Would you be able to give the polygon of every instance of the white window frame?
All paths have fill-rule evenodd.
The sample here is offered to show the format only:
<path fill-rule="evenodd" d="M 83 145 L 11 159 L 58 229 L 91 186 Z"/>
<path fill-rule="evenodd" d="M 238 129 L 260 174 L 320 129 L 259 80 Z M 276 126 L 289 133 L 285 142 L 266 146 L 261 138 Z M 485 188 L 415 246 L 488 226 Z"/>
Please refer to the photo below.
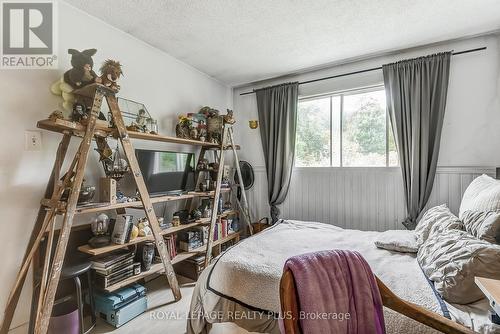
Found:
<path fill-rule="evenodd" d="M 330 164 L 329 166 L 307 166 L 293 167 L 297 169 L 308 168 L 367 168 L 371 169 L 376 168 L 399 168 L 399 166 L 389 166 L 389 135 L 391 135 L 391 129 L 389 116 L 386 109 L 386 161 L 385 166 L 343 166 L 343 123 L 344 101 L 344 96 L 365 93 L 382 90 L 386 90 L 384 84 L 378 84 L 371 86 L 342 90 L 331 93 L 321 94 L 299 97 L 299 103 L 303 101 L 314 100 L 322 98 L 329 98 L 330 104 Z M 332 105 L 333 97 L 340 97 L 340 146 L 339 157 L 340 162 L 339 166 L 332 166 L 333 158 L 332 154 L 333 150 L 332 143 L 333 119 L 333 103 Z"/>

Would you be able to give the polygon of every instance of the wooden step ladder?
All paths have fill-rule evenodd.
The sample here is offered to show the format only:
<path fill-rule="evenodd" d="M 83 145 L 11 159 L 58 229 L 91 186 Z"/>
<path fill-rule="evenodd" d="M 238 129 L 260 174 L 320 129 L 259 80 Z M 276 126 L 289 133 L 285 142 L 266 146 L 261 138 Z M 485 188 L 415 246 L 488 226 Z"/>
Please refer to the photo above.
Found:
<path fill-rule="evenodd" d="M 218 205 L 221 193 L 221 185 L 222 181 L 225 157 L 226 152 L 230 150 L 233 151 L 235 167 L 239 182 L 239 184 L 242 188 L 242 203 L 236 198 L 239 210 L 241 212 L 249 230 L 251 236 L 253 233 L 252 224 L 243 182 L 237 150 L 234 140 L 233 129 L 232 124 L 224 123 L 223 126 L 220 146 L 219 150 L 220 154 L 218 157 L 216 151 L 214 151 L 214 158 L 218 165 L 215 193 L 212 204 L 212 211 L 207 246 L 205 256 L 205 268 L 210 264 L 214 238 L 215 227 L 218 217 Z M 207 149 L 203 148 L 202 147 L 198 161 L 203 160 Z M 196 184 L 197 186 L 200 182 L 200 174 L 197 169 Z"/>
<path fill-rule="evenodd" d="M 116 99 L 115 92 L 101 85 L 93 84 L 72 92 L 79 97 L 91 101 L 92 106 L 83 137 L 78 149 L 68 170 L 60 181 L 61 170 L 72 134 L 68 132 L 64 135 L 59 145 L 50 179 L 43 199 L 22 264 L 8 299 L 1 328 L 0 334 L 7 334 L 25 281 L 28 270 L 35 260 L 34 256 L 38 250 L 42 240 L 48 231 L 47 240 L 47 250 L 43 259 L 43 267 L 40 287 L 37 302 L 34 330 L 34 334 L 43 334 L 47 333 L 55 296 L 63 264 L 80 191 L 84 177 L 85 169 L 94 136 L 100 135 L 96 128 L 96 124 L 104 98 L 107 102 L 116 128 L 116 134 L 121 144 L 130 167 L 146 216 L 150 223 L 153 233 L 157 249 L 165 269 L 165 273 L 176 302 L 181 298 L 180 288 L 156 216 L 126 128 Z M 50 250 L 54 241 L 55 227 L 55 220 L 58 215 L 62 215 L 63 220 L 53 257 Z M 66 202 L 61 200 L 63 191 L 70 186 L 69 196 Z M 216 204 L 220 193 L 220 183 L 217 189 Z"/>

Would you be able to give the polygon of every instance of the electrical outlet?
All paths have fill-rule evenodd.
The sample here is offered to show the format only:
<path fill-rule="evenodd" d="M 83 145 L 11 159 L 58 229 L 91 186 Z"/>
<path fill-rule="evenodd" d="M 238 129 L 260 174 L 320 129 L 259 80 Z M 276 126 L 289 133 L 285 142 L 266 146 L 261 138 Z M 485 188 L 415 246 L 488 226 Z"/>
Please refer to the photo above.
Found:
<path fill-rule="evenodd" d="M 25 150 L 28 151 L 40 151 L 42 148 L 42 135 L 40 131 L 25 131 Z"/>

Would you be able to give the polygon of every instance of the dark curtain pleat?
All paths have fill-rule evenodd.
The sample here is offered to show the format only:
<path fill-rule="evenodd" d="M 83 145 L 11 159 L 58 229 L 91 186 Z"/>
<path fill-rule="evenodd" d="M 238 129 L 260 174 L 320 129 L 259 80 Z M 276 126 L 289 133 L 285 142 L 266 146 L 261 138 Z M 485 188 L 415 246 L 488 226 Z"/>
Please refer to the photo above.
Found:
<path fill-rule="evenodd" d="M 295 146 L 295 138 L 297 119 L 298 89 L 298 83 L 296 82 L 255 90 L 256 94 L 262 144 L 266 166 L 268 185 L 268 197 L 271 210 L 271 217 L 273 222 L 277 221 L 280 214 L 279 208 L 277 206 L 285 200 L 288 192 L 294 160 Z"/>
<path fill-rule="evenodd" d="M 385 65 L 383 67 L 383 72 L 387 101 L 387 106 L 402 171 L 408 217 L 402 224 L 409 229 L 414 229 L 418 218 L 430 197 L 435 177 L 439 152 L 441 134 L 446 103 L 450 66 L 451 52 L 447 52 Z"/>

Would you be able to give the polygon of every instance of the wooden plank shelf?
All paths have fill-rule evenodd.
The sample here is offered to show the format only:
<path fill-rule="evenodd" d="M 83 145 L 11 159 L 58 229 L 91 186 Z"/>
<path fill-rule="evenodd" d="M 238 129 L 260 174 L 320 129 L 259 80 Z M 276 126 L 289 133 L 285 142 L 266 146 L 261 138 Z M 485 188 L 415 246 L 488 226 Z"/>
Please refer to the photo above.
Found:
<path fill-rule="evenodd" d="M 143 209 L 141 201 L 132 201 L 130 202 L 126 202 L 113 204 L 105 203 L 95 203 L 88 205 L 84 205 L 76 207 L 76 214 L 82 214 L 99 212 L 108 210 L 112 210 L 124 208 L 134 208 Z M 165 196 L 151 197 L 151 201 L 153 204 L 158 203 L 188 199 L 199 197 L 214 197 L 214 191 L 209 192 L 190 192 L 186 194 L 172 196 L 172 195 Z M 228 192 L 231 190 L 229 188 L 225 188 L 220 190 L 223 192 Z"/>
<path fill-rule="evenodd" d="M 167 143 L 192 145 L 205 147 L 210 150 L 219 150 L 220 146 L 219 144 L 207 142 L 203 142 L 198 140 L 186 139 L 156 134 L 145 133 L 133 131 L 128 132 L 130 138 L 141 140 L 162 142 Z M 75 136 L 82 137 L 85 132 L 86 126 L 77 122 L 61 119 L 45 119 L 37 122 L 37 126 L 38 128 L 54 132 L 63 133 L 68 132 Z M 98 121 L 96 124 L 96 133 L 105 136 L 117 138 L 117 132 L 115 128 L 109 128 L 106 121 Z M 223 148 L 226 150 L 231 150 L 232 146 L 228 145 Z M 235 145 L 235 150 L 240 150 L 240 145 Z"/>
<path fill-rule="evenodd" d="M 130 138 L 141 140 L 154 141 L 168 143 L 193 145 L 216 149 L 221 147 L 219 144 L 200 141 L 196 140 L 186 139 L 156 134 L 142 133 L 141 132 L 129 131 L 128 133 Z M 76 136 L 82 136 L 85 132 L 86 126 L 79 123 L 61 119 L 47 119 L 38 121 L 37 126 L 39 128 L 54 132 L 64 133 L 65 132 L 69 132 Z M 100 122 L 96 124 L 96 131 L 112 137 L 117 137 L 117 133 L 116 129 L 107 127 L 107 123 Z"/>
<path fill-rule="evenodd" d="M 111 244 L 107 246 L 97 248 L 93 248 L 86 244 L 78 247 L 78 250 L 84 253 L 89 254 L 95 256 L 100 255 L 143 242 L 148 241 L 153 241 L 154 237 L 152 235 L 144 237 L 138 237 L 124 244 Z M 161 231 L 160 235 L 167 235 L 176 233 L 186 229 L 203 225 L 210 223 L 210 218 L 202 218 L 192 223 L 184 224 L 179 226 L 171 227 Z M 219 215 L 220 218 L 228 216 L 237 214 L 238 212 L 234 210 L 228 210 Z"/>
<path fill-rule="evenodd" d="M 142 272 L 138 275 L 133 276 L 126 279 L 108 287 L 104 290 L 111 292 L 126 286 L 146 277 L 153 274 L 160 274 L 164 272 L 164 268 L 162 263 L 156 263 L 151 266 L 150 270 Z M 206 244 L 188 252 L 183 252 L 176 255 L 171 261 L 172 265 L 173 264 L 179 263 L 202 253 L 206 252 Z M 232 240 L 239 237 L 239 233 L 238 232 L 230 234 L 226 237 L 213 242 L 213 247 L 214 247 Z"/>
<path fill-rule="evenodd" d="M 78 247 L 79 251 L 95 256 L 107 253 L 139 243 L 146 241 L 151 241 L 155 238 L 151 235 L 144 237 L 138 237 L 125 244 L 111 244 L 107 246 L 96 248 L 91 248 L 88 244 Z M 161 231 L 160 235 L 167 235 L 179 232 L 180 231 L 205 224 L 204 220 L 198 220 L 188 224 L 184 224 L 179 226 L 171 227 Z"/>

